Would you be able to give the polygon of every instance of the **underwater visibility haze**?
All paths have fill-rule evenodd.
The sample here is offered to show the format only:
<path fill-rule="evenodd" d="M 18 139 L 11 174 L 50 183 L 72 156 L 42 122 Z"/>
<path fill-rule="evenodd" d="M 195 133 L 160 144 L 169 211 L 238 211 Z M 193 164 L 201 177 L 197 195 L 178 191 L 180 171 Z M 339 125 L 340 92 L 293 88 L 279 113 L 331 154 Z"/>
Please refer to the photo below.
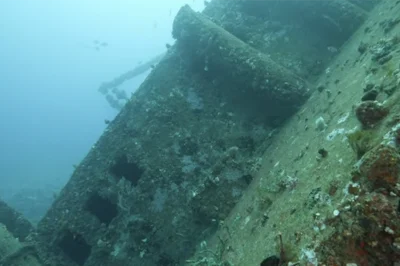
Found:
<path fill-rule="evenodd" d="M 67 181 L 75 167 L 84 157 L 102 133 L 106 126 L 103 120 L 112 120 L 117 113 L 97 90 L 100 83 L 108 80 L 165 51 L 165 44 L 172 41 L 171 32 L 173 17 L 185 1 L 115 1 L 57 1 L 45 0 L 31 1 L 25 0 L 7 1 L 0 2 L 0 17 L 1 31 L 0 54 L 1 82 L 0 113 L 3 124 L 0 135 L 1 152 L 0 157 L 0 192 L 1 197 L 30 215 L 33 220 L 43 215 L 49 203 Z M 130 94 L 140 85 L 147 73 L 145 73 L 122 87 Z M 200 9 L 203 4 L 194 2 L 195 7 Z"/>
<path fill-rule="evenodd" d="M 384 0 L 282 0 L 94 1 L 6 0 L 0 2 L 1 129 L 0 134 L 0 266 L 318 266 L 397 266 L 400 262 L 400 1 Z"/>

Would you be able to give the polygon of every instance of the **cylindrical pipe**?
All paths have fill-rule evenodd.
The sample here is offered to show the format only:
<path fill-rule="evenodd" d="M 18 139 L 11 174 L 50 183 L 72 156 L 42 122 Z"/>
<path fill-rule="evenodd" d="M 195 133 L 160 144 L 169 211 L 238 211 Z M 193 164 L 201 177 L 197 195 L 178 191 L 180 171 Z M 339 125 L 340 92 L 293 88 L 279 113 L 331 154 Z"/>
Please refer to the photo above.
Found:
<path fill-rule="evenodd" d="M 257 111 L 258 115 L 274 117 L 287 117 L 293 114 L 297 107 L 303 103 L 308 97 L 308 90 L 305 81 L 274 61 L 267 55 L 253 48 L 214 23 L 203 15 L 194 11 L 187 5 L 180 9 L 173 24 L 173 36 L 178 40 L 177 44 L 183 53 L 185 60 L 191 64 L 196 73 L 200 72 L 204 75 L 206 80 L 210 80 L 214 84 L 218 84 L 219 93 L 226 96 L 229 101 L 235 102 L 235 107 L 244 106 Z"/>

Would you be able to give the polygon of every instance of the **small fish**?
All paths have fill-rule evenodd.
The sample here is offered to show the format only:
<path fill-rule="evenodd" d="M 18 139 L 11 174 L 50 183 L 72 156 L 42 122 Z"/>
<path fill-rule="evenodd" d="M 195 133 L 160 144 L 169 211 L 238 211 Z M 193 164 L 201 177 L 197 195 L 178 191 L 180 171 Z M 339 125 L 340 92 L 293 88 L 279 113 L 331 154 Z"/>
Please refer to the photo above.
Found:
<path fill-rule="evenodd" d="M 330 23 L 332 25 L 337 28 L 338 31 L 341 32 L 343 31 L 339 23 L 335 20 L 329 16 L 324 14 L 322 16 L 323 20 L 324 19 Z"/>
<path fill-rule="evenodd" d="M 329 46 L 328 45 L 327 50 L 332 53 L 337 53 L 338 51 L 339 50 L 335 47 L 333 46 Z"/>
<path fill-rule="evenodd" d="M 107 47 L 108 45 L 108 43 L 106 42 L 102 42 L 100 45 L 104 47 Z"/>

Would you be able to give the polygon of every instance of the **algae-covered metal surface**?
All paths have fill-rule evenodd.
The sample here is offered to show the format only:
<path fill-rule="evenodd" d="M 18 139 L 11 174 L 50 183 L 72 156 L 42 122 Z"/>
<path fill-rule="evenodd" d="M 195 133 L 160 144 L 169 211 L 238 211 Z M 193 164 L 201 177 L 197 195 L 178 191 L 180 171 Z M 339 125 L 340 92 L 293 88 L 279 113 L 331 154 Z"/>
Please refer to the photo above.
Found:
<path fill-rule="evenodd" d="M 44 243 L 41 250 L 50 261 L 62 265 L 125 265 L 174 265 L 182 262 L 192 254 L 197 243 L 212 233 L 227 216 L 253 178 L 258 160 L 270 140 L 265 137 L 272 132 L 272 124 L 283 121 L 307 99 L 308 90 L 305 82 L 199 14 L 195 14 L 187 6 L 182 8 L 175 21 L 174 34 L 178 34 L 177 43 L 157 66 L 96 144 L 76 170 L 71 179 L 38 227 L 38 240 Z M 232 74 L 211 76 L 207 70 L 198 71 L 196 63 L 199 57 L 187 53 L 189 48 L 197 48 L 200 53 L 204 53 L 201 37 L 215 36 L 215 44 L 209 39 L 209 48 L 224 52 L 209 59 L 210 72 L 216 72 L 212 68 L 223 63 L 226 73 Z M 189 44 L 182 34 L 186 27 L 187 19 L 197 22 L 192 37 L 197 38 L 198 47 Z M 273 112 L 272 106 L 281 107 L 280 111 Z"/>
<path fill-rule="evenodd" d="M 341 49 L 340 53 L 328 66 L 318 80 L 310 86 L 316 89 L 302 109 L 277 133 L 265 153 L 261 169 L 241 200 L 214 236 L 198 246 L 197 256 L 187 261 L 188 265 L 399 265 L 398 233 L 399 210 L 399 118 L 399 31 L 397 15 L 400 8 L 399 3 L 384 1 L 372 11 L 368 19 Z"/>

